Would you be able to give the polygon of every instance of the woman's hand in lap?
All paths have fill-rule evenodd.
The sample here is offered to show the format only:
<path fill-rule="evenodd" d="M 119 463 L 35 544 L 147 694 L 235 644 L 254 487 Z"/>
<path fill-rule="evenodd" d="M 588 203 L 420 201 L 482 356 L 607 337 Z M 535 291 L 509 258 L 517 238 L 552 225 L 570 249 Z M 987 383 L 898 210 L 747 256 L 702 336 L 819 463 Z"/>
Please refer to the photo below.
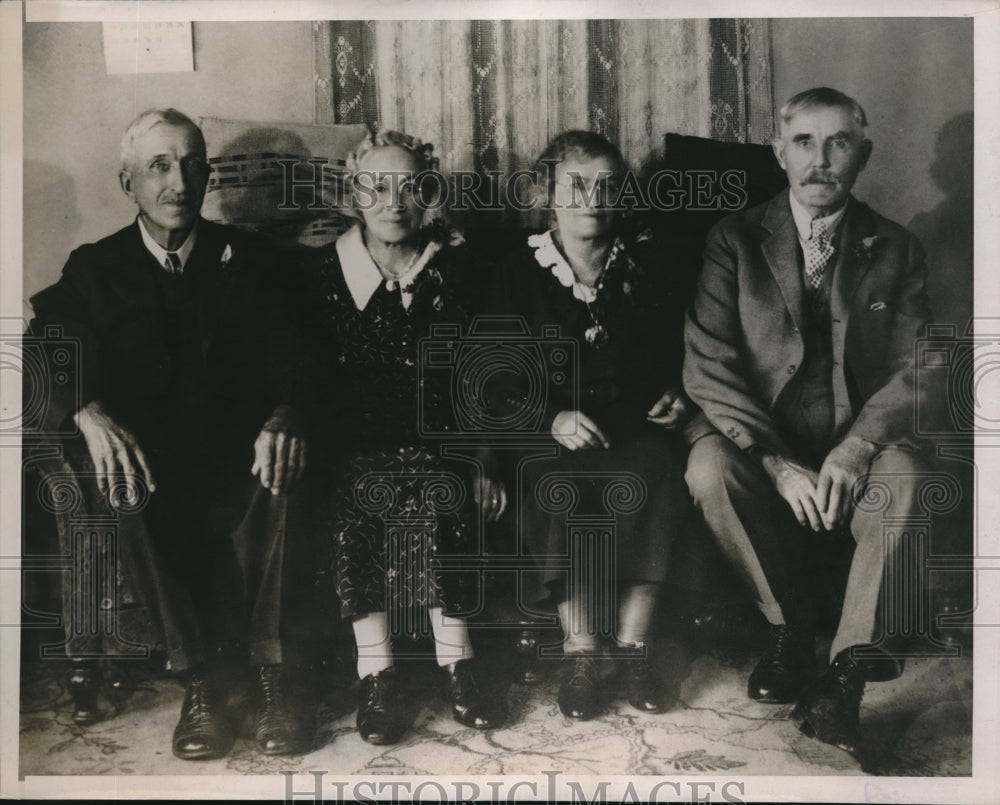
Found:
<path fill-rule="evenodd" d="M 553 438 L 561 445 L 571 450 L 606 449 L 610 447 L 610 442 L 597 424 L 583 412 L 575 410 L 566 410 L 558 413 L 554 419 L 551 430 Z"/>
<path fill-rule="evenodd" d="M 504 483 L 487 474 L 483 474 L 474 480 L 474 496 L 476 504 L 480 507 L 487 522 L 496 522 L 505 510 L 507 505 L 507 496 Z"/>
<path fill-rule="evenodd" d="M 687 418 L 689 410 L 688 401 L 683 392 L 678 389 L 667 389 L 647 413 L 647 420 L 668 430 L 675 429 L 683 425 Z"/>

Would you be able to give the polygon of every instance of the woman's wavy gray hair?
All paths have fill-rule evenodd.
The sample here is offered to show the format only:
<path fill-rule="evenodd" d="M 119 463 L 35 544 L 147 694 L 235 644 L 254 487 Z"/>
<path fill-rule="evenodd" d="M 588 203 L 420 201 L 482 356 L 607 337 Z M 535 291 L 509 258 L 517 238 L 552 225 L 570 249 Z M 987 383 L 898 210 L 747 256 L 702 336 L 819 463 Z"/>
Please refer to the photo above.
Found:
<path fill-rule="evenodd" d="M 433 143 L 423 143 L 420 139 L 396 130 L 383 129 L 375 133 L 369 133 L 355 148 L 346 160 L 347 177 L 350 181 L 358 171 L 358 166 L 365 154 L 377 147 L 392 146 L 402 147 L 412 152 L 421 166 L 421 170 L 435 167 L 437 161 L 433 156 Z"/>

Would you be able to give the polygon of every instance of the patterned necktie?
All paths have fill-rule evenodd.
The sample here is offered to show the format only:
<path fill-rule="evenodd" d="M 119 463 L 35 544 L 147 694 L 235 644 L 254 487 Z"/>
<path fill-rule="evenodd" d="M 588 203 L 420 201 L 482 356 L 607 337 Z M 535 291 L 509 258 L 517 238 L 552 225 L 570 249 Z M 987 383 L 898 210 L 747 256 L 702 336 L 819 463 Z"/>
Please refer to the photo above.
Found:
<path fill-rule="evenodd" d="M 182 273 L 182 269 L 181 262 L 177 253 L 175 252 L 167 252 L 164 267 L 172 276 L 179 277 Z"/>
<path fill-rule="evenodd" d="M 810 284 L 817 289 L 822 285 L 824 272 L 834 251 L 833 244 L 827 221 L 820 219 L 813 219 L 810 223 L 810 237 L 805 246 L 805 275 Z"/>

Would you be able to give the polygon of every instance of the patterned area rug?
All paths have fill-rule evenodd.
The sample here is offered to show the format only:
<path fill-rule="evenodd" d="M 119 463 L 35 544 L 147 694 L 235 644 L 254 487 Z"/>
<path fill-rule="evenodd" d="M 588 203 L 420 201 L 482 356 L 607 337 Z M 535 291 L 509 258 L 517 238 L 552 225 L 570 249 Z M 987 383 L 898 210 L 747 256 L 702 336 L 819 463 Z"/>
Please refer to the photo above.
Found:
<path fill-rule="evenodd" d="M 411 660 L 403 666 L 409 705 L 404 714 L 410 726 L 400 743 L 382 748 L 365 744 L 355 731 L 356 685 L 343 674 L 331 674 L 320 689 L 315 747 L 305 756 L 270 758 L 258 752 L 251 741 L 241 737 L 228 757 L 215 761 L 185 762 L 172 757 L 170 743 L 184 691 L 171 677 L 150 670 L 131 669 L 128 698 L 114 706 L 102 700 L 107 716 L 92 727 L 75 726 L 64 684 L 65 662 L 38 662 L 22 665 L 20 775 L 272 775 L 324 770 L 333 775 L 525 775 L 556 771 L 569 775 L 827 775 L 954 776 L 971 774 L 972 657 L 910 659 L 901 679 L 868 685 L 861 714 L 865 738 L 864 767 L 845 753 L 802 735 L 787 718 L 792 707 L 763 705 L 748 700 L 744 686 L 755 659 L 754 653 L 711 652 L 688 659 L 677 645 L 660 664 L 678 699 L 669 713 L 642 715 L 613 694 L 613 679 L 608 678 L 609 702 L 601 717 L 581 724 L 562 717 L 556 704 L 558 677 L 552 662 L 543 663 L 543 679 L 536 685 L 511 684 L 507 691 L 510 718 L 504 727 L 481 733 L 453 722 L 432 662 Z"/>

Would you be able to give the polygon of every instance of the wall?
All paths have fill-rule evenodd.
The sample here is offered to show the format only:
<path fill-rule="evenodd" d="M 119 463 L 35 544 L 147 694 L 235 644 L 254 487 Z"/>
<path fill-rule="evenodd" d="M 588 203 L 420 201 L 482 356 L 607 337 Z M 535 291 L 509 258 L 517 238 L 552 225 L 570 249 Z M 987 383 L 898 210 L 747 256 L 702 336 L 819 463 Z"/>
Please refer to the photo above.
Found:
<path fill-rule="evenodd" d="M 96 240 L 128 224 L 136 211 L 118 187 L 118 146 L 123 128 L 140 112 L 152 106 L 173 106 L 194 117 L 208 115 L 253 120 L 313 122 L 312 24 L 306 20 L 289 22 L 193 23 L 195 71 L 187 73 L 108 76 L 105 72 L 101 23 L 27 23 L 24 27 L 24 186 L 25 190 L 24 299 L 57 279 L 69 252 L 79 244 Z"/>
<path fill-rule="evenodd" d="M 194 23 L 195 73 L 107 77 L 104 70 L 100 23 L 26 24 L 24 38 L 25 94 L 25 298 L 56 279 L 70 249 L 103 236 L 125 224 L 135 212 L 117 186 L 117 145 L 121 130 L 138 111 L 153 105 L 173 105 L 195 116 L 205 114 L 246 119 L 312 122 L 313 114 L 311 22 Z M 875 151 L 869 167 L 860 178 L 855 192 L 880 212 L 917 230 L 928 250 L 932 266 L 931 283 L 941 320 L 962 322 L 971 305 L 971 115 L 973 95 L 972 26 L 970 19 L 776 19 L 771 22 L 774 60 L 774 97 L 779 103 L 804 87 L 831 84 L 858 98 L 868 112 Z"/>
<path fill-rule="evenodd" d="M 884 215 L 910 227 L 920 237 L 928 253 L 929 286 L 937 320 L 963 326 L 972 309 L 972 186 L 973 35 L 971 19 L 943 18 L 907 19 L 870 18 L 847 20 L 811 19 L 776 19 L 772 21 L 774 98 L 778 106 L 798 91 L 818 85 L 834 86 L 859 100 L 869 119 L 868 135 L 875 145 L 871 161 L 855 187 L 856 195 Z"/>

